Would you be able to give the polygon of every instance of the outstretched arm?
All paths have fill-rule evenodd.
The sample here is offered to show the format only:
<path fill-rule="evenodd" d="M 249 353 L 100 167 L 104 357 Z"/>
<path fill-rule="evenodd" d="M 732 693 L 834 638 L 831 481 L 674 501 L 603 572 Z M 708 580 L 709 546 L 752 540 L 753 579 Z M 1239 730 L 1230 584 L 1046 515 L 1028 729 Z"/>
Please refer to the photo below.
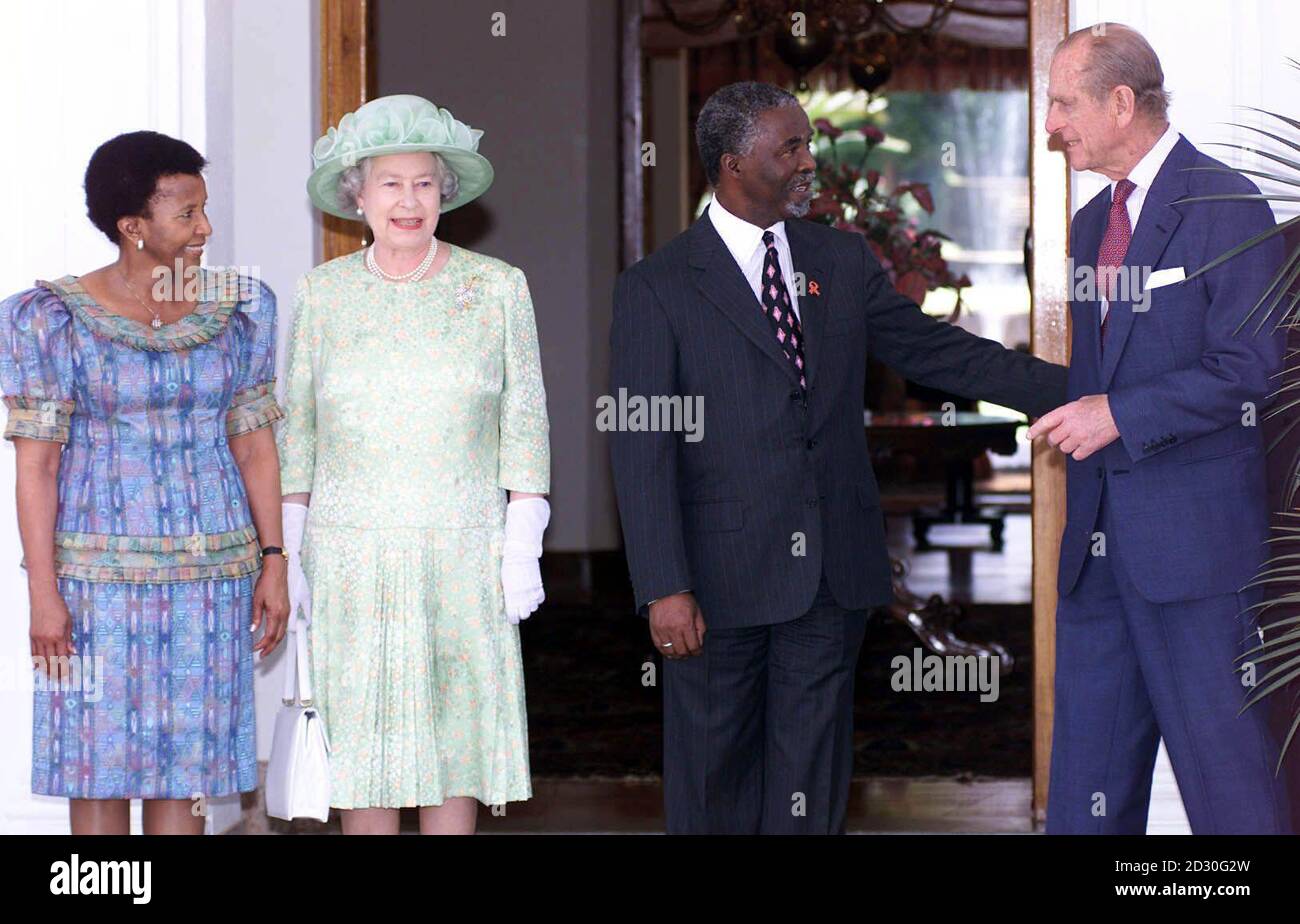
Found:
<path fill-rule="evenodd" d="M 915 302 L 898 293 L 862 238 L 861 247 L 866 282 L 864 296 L 868 328 L 868 347 L 874 355 L 906 378 L 922 385 L 977 400 L 986 400 L 1036 417 L 1066 402 L 1067 391 L 1067 369 L 978 336 L 926 314 Z"/>

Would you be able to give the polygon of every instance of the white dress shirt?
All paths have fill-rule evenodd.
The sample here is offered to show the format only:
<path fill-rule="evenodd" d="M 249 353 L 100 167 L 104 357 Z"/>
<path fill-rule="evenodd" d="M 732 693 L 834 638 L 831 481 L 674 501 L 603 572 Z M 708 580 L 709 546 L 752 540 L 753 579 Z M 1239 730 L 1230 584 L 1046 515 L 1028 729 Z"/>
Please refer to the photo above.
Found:
<path fill-rule="evenodd" d="M 1127 178 L 1136 186 L 1130 193 L 1125 203 L 1130 223 L 1131 235 L 1136 232 L 1140 216 L 1146 195 L 1169 154 L 1178 141 L 1180 136 L 1171 123 L 1162 135 L 1131 171 Z M 1101 301 L 1101 318 L 1105 318 L 1109 308 L 1108 302 L 1104 297 Z M 1111 181 L 1110 188 L 1113 201 L 1117 181 Z"/>
<path fill-rule="evenodd" d="M 765 230 L 736 216 L 725 209 L 714 195 L 708 208 L 708 216 L 748 282 L 757 300 L 761 305 L 761 277 L 767 249 L 762 240 L 765 231 L 770 230 L 774 235 L 779 267 L 797 317 L 801 320 L 797 292 L 793 282 L 794 276 L 791 253 L 783 221 L 777 222 Z"/>

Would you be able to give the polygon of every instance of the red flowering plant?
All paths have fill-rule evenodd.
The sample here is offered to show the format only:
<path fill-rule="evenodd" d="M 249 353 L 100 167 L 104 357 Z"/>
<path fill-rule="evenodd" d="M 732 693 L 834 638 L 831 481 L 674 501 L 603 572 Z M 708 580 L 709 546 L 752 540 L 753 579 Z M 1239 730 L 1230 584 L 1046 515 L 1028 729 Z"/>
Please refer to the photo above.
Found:
<path fill-rule="evenodd" d="M 920 305 L 930 290 L 952 288 L 958 297 L 948 320 L 954 322 L 962 311 L 961 291 L 972 284 L 967 274 L 955 275 L 941 253 L 942 242 L 951 238 L 932 228 L 920 228 L 916 220 L 905 213 L 904 198 L 909 197 L 928 214 L 934 213 L 934 203 L 927 183 L 896 182 L 886 191 L 879 170 L 864 168 L 872 150 L 886 138 L 876 126 L 864 125 L 845 139 L 846 132 L 825 118 L 817 118 L 813 124 L 818 134 L 817 192 L 807 217 L 839 229 L 862 234 L 897 290 Z"/>

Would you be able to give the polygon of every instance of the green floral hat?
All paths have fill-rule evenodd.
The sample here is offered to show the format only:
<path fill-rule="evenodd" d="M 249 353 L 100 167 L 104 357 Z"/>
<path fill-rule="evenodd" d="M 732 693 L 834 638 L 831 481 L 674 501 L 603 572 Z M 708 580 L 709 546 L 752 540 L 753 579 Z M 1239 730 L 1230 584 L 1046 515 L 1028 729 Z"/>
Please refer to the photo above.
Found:
<path fill-rule="evenodd" d="M 343 116 L 337 127 L 331 127 L 315 144 L 312 151 L 314 168 L 307 185 L 310 200 L 322 211 L 350 220 L 361 219 L 338 202 L 337 194 L 338 180 L 343 171 L 368 157 L 402 153 L 431 152 L 438 154 L 459 179 L 458 195 L 442 201 L 441 211 L 446 212 L 477 198 L 490 186 L 494 175 L 493 166 L 476 150 L 483 132 L 455 119 L 451 112 L 415 95 L 394 95 L 376 99 Z"/>

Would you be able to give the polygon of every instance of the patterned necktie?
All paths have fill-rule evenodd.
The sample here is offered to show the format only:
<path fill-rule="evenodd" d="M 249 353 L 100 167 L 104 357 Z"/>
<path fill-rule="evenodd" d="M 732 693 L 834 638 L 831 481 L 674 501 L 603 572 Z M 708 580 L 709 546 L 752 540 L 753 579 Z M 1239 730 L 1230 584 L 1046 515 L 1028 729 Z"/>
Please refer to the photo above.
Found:
<path fill-rule="evenodd" d="M 768 318 L 779 345 L 798 376 L 801 387 L 806 389 L 804 370 L 803 335 L 780 269 L 774 233 L 770 231 L 764 231 L 762 241 L 767 246 L 761 279 L 760 299 L 762 310 Z"/>
<path fill-rule="evenodd" d="M 1109 303 L 1101 321 L 1100 340 L 1103 350 L 1109 314 L 1109 307 L 1113 305 L 1116 295 L 1116 276 L 1123 264 L 1131 239 L 1131 227 L 1126 202 L 1132 191 L 1136 188 L 1134 183 L 1126 178 L 1118 181 L 1115 188 L 1106 228 L 1099 248 L 1097 260 L 1097 271 L 1099 279 L 1104 280 L 1103 294 Z"/>

